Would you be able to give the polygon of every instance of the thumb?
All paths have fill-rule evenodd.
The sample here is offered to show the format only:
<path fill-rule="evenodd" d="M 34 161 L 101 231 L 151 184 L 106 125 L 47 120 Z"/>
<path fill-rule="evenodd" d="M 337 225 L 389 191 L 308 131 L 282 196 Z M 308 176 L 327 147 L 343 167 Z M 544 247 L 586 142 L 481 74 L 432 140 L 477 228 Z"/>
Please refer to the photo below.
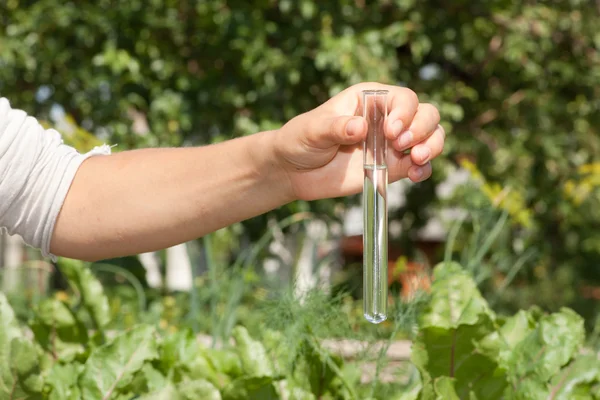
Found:
<path fill-rule="evenodd" d="M 311 143 L 320 148 L 326 148 L 337 145 L 348 145 L 355 144 L 364 139 L 367 131 L 367 124 L 364 118 L 359 116 L 340 116 L 324 120 L 315 119 L 309 131 L 307 135 Z"/>

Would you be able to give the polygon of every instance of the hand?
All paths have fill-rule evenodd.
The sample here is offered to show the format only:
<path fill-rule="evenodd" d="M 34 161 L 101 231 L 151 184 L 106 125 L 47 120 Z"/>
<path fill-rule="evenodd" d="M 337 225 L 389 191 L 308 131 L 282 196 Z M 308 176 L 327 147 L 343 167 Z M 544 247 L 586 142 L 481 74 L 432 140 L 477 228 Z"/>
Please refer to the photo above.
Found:
<path fill-rule="evenodd" d="M 362 90 L 373 89 L 388 89 L 388 116 L 385 126 L 385 134 L 389 141 L 387 157 L 389 183 L 407 177 L 416 183 L 431 177 L 431 160 L 441 154 L 446 134 L 440 124 L 440 114 L 433 105 L 419 102 L 416 94 L 410 89 L 376 83 L 361 83 L 348 88 L 318 107 L 291 120 L 281 128 L 275 138 L 274 146 L 277 157 L 288 178 L 294 198 L 309 200 L 343 196 L 360 192 L 363 185 L 363 166 L 362 143 L 367 133 L 367 121 L 361 116 Z M 408 149 L 412 149 L 408 155 L 403 152 Z"/>

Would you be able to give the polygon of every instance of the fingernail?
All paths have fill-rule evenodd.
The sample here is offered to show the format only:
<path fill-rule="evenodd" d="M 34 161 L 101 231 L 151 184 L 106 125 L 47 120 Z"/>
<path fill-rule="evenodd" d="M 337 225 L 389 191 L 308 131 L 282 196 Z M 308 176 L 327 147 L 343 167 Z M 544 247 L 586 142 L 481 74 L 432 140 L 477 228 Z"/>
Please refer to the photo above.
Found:
<path fill-rule="evenodd" d="M 413 170 L 414 171 L 413 174 L 412 173 L 414 179 L 412 180 L 419 181 L 423 177 L 424 173 L 424 171 L 422 167 L 418 167 Z"/>
<path fill-rule="evenodd" d="M 349 120 L 346 126 L 346 132 L 349 136 L 353 136 L 357 134 L 357 133 L 361 128 L 362 122 L 360 118 L 354 118 Z"/>
<path fill-rule="evenodd" d="M 409 131 L 406 132 L 399 136 L 398 141 L 399 146 L 401 151 L 407 147 L 412 143 L 413 139 L 413 133 Z"/>
<path fill-rule="evenodd" d="M 427 147 L 421 147 L 412 151 L 416 150 L 417 152 L 416 157 L 417 155 L 417 159 L 421 160 L 422 164 L 428 162 L 431 155 L 431 150 Z"/>
<path fill-rule="evenodd" d="M 396 120 L 392 125 L 392 132 L 393 138 L 397 138 L 401 132 L 403 128 L 403 122 L 400 120 Z"/>

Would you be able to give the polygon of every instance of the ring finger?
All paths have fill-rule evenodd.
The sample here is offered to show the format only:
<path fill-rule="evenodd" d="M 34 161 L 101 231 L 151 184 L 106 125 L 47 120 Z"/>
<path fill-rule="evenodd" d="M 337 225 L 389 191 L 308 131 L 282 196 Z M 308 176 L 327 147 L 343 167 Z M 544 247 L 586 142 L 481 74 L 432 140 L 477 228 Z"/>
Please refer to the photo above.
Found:
<path fill-rule="evenodd" d="M 445 130 L 439 123 L 436 128 L 424 141 L 413 146 L 411 150 L 410 155 L 412 162 L 418 165 L 423 165 L 440 155 L 443 150 L 445 139 Z"/>

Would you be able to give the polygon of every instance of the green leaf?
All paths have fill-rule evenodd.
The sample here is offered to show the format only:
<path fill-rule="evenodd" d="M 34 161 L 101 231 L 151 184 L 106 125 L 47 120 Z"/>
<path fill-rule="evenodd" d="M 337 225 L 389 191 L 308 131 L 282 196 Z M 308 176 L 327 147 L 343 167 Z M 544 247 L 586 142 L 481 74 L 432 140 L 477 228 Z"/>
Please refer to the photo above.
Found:
<path fill-rule="evenodd" d="M 467 398 L 471 390 L 478 398 L 493 399 L 499 399 L 507 384 L 505 372 L 499 368 L 496 361 L 480 353 L 476 347 L 476 342 L 485 336 L 489 332 L 490 324 L 482 323 L 481 325 L 469 326 L 463 326 L 454 330 L 430 328 L 421 331 L 413 345 L 412 354 L 412 360 L 419 370 L 423 381 L 423 386 L 424 399 L 433 395 L 431 386 L 436 378 L 447 376 L 455 379 L 454 386 L 460 398 Z"/>
<path fill-rule="evenodd" d="M 539 316 L 539 310 L 533 309 L 529 311 L 522 310 L 513 316 L 507 319 L 502 326 L 498 330 L 491 333 L 478 343 L 478 350 L 489 357 L 497 360 L 501 363 L 505 363 L 512 355 L 513 351 L 517 344 L 521 342 L 526 336 L 534 330 Z"/>
<path fill-rule="evenodd" d="M 334 380 L 338 377 L 337 372 L 343 363 L 340 357 L 325 352 L 315 344 L 311 343 L 309 339 L 304 340 L 293 364 L 293 384 L 309 390 L 318 398 L 328 392 L 337 391 L 341 389 L 338 387 L 333 388 Z M 338 366 L 337 370 L 331 365 Z"/>
<path fill-rule="evenodd" d="M 147 361 L 140 370 L 134 376 L 130 383 L 122 389 L 122 393 L 132 392 L 133 393 L 156 393 L 161 391 L 167 387 L 170 383 L 168 379 L 158 370 L 154 367 L 153 362 Z"/>
<path fill-rule="evenodd" d="M 314 394 L 307 390 L 301 387 L 293 385 L 293 382 L 286 381 L 282 381 L 284 388 L 282 391 L 282 398 L 286 398 L 290 400 L 315 400 L 318 398 Z"/>
<path fill-rule="evenodd" d="M 363 374 L 363 371 L 359 363 L 355 363 L 345 362 L 341 356 L 322 351 L 322 358 L 328 357 L 326 361 L 328 365 L 336 375 L 329 386 L 328 389 L 332 396 L 338 398 L 355 398 L 357 394 L 355 387 L 359 385 Z"/>
<path fill-rule="evenodd" d="M 49 391 L 49 400 L 74 400 L 82 398 L 77 383 L 79 375 L 83 369 L 83 365 L 78 363 L 73 362 L 67 364 L 55 363 L 51 368 L 46 376 L 45 382 Z"/>
<path fill-rule="evenodd" d="M 187 330 L 183 330 L 162 338 L 159 343 L 159 363 L 161 371 L 166 374 L 178 363 L 181 358 L 185 356 L 186 351 L 188 348 L 188 341 L 189 333 Z"/>
<path fill-rule="evenodd" d="M 477 343 L 493 331 L 495 316 L 479 292 L 471 276 L 457 263 L 446 263 L 436 266 L 429 302 L 421 319 L 420 331 L 413 345 L 412 360 L 420 371 L 423 384 L 422 399 L 435 398 L 435 383 L 437 378 L 446 376 L 454 379 L 454 387 L 460 398 L 467 398 L 472 391 L 479 398 L 493 399 L 499 398 L 506 386 L 506 377 L 494 359 L 489 357 L 477 348 Z"/>
<path fill-rule="evenodd" d="M 1 291 L 0 294 L 0 327 L 4 335 L 3 339 L 8 340 L 18 336 L 21 336 L 22 332 L 18 325 L 15 314 L 6 297 Z"/>
<path fill-rule="evenodd" d="M 167 378 L 158 370 L 148 363 L 146 363 L 142 368 L 142 375 L 144 376 L 148 390 L 154 392 L 162 389 L 167 386 L 168 382 Z"/>
<path fill-rule="evenodd" d="M 17 324 L 15 315 L 4 294 L 0 292 L 0 399 L 40 399 L 43 386 L 43 379 L 41 375 L 38 350 L 33 343 L 24 337 Z"/>
<path fill-rule="evenodd" d="M 394 395 L 391 400 L 415 400 L 419 399 L 423 386 L 421 381 L 415 378 L 407 387 L 403 387 L 402 391 Z"/>
<path fill-rule="evenodd" d="M 245 327 L 238 326 L 233 330 L 232 335 L 236 342 L 236 349 L 240 357 L 243 371 L 246 375 L 265 376 L 273 376 L 274 372 L 272 364 L 262 343 L 251 338 Z"/>
<path fill-rule="evenodd" d="M 507 372 L 511 384 L 507 391 L 507 396 L 516 399 L 530 399 L 547 398 L 549 394 L 547 383 L 555 375 L 568 363 L 584 343 L 585 335 L 584 322 L 582 318 L 570 309 L 563 308 L 559 312 L 542 317 L 534 330 L 515 346 L 513 351 L 503 367 Z"/>
<path fill-rule="evenodd" d="M 222 396 L 223 400 L 245 400 L 250 399 L 273 400 L 278 400 L 279 397 L 273 384 L 273 377 L 269 376 L 246 376 L 233 380 L 223 391 Z"/>
<path fill-rule="evenodd" d="M 155 391 L 151 393 L 140 396 L 138 400 L 180 400 L 179 395 L 175 387 L 172 383 L 168 383 L 166 386 L 159 390 Z"/>
<path fill-rule="evenodd" d="M 218 389 L 211 383 L 205 380 L 196 380 L 182 383 L 177 386 L 177 391 L 181 400 L 195 400 L 199 399 L 214 400 L 221 400 L 221 395 Z"/>
<path fill-rule="evenodd" d="M 242 367 L 239 355 L 234 351 L 230 349 L 212 349 L 206 352 L 206 356 L 216 371 L 222 372 L 234 378 L 238 377 L 242 375 Z"/>
<path fill-rule="evenodd" d="M 40 369 L 39 356 L 37 349 L 34 344 L 25 338 L 16 337 L 11 340 L 8 353 L 9 359 L 7 365 L 3 366 L 0 372 L 0 398 L 5 399 L 41 399 L 44 382 Z"/>
<path fill-rule="evenodd" d="M 11 343 L 13 339 L 22 335 L 15 318 L 15 314 L 9 304 L 7 299 L 4 294 L 0 292 L 0 398 L 8 398 L 15 383 L 15 379 L 10 369 L 11 351 Z"/>
<path fill-rule="evenodd" d="M 600 359 L 595 355 L 583 355 L 574 360 L 560 371 L 560 373 L 554 376 L 550 383 L 548 400 L 569 400 L 592 399 L 590 393 L 589 386 L 600 383 Z M 585 394 L 577 396 L 581 391 Z"/>
<path fill-rule="evenodd" d="M 14 338 L 11 342 L 11 361 L 10 366 L 11 372 L 15 380 L 13 390 L 11 394 L 11 398 L 20 398 L 24 396 L 29 399 L 40 398 L 44 383 L 39 366 L 39 357 L 38 350 L 32 342 L 25 338 Z"/>
<path fill-rule="evenodd" d="M 434 388 L 436 396 L 436 400 L 460 400 L 460 399 L 455 390 L 454 385 L 454 379 L 447 377 L 440 377 L 435 380 L 434 384 Z"/>
<path fill-rule="evenodd" d="M 77 356 L 82 355 L 86 352 L 85 346 L 88 342 L 88 337 L 86 328 L 77 318 L 75 314 L 63 303 L 55 299 L 46 299 L 39 304 L 35 311 L 35 317 L 30 326 L 35 336 L 37 342 L 56 359 L 68 362 L 73 361 Z"/>
<path fill-rule="evenodd" d="M 435 268 L 430 300 L 420 321 L 420 327 L 425 328 L 431 327 L 436 328 L 456 328 L 462 325 L 475 325 L 482 317 L 493 321 L 495 316 L 478 289 L 470 274 L 463 269 L 459 264 L 452 262 L 438 264 Z"/>
<path fill-rule="evenodd" d="M 130 383 L 135 373 L 141 369 L 146 361 L 157 358 L 155 332 L 153 328 L 148 326 L 139 326 L 122 334 L 106 344 L 94 350 L 85 364 L 83 372 L 78 382 L 82 392 L 83 398 L 108 399 Z"/>
<path fill-rule="evenodd" d="M 82 304 L 88 312 L 97 328 L 100 329 L 107 325 L 110 320 L 110 312 L 108 299 L 105 295 L 101 284 L 88 267 L 81 261 L 65 258 L 61 258 L 58 263 L 60 271 L 64 274 L 70 285 L 78 291 L 81 297 Z"/>
<path fill-rule="evenodd" d="M 195 400 L 199 399 L 214 400 L 222 400 L 221 395 L 218 389 L 211 383 L 205 380 L 196 380 L 194 381 L 187 381 L 176 385 L 170 383 L 160 390 L 141 396 L 138 400 Z"/>
<path fill-rule="evenodd" d="M 186 329 L 177 332 L 164 338 L 161 343 L 159 352 L 160 356 L 159 364 L 161 372 L 166 376 L 170 375 L 175 383 L 186 380 L 191 380 L 206 379 L 219 387 L 225 386 L 230 380 L 226 375 L 218 373 L 209 361 L 205 351 L 190 330 Z"/>

